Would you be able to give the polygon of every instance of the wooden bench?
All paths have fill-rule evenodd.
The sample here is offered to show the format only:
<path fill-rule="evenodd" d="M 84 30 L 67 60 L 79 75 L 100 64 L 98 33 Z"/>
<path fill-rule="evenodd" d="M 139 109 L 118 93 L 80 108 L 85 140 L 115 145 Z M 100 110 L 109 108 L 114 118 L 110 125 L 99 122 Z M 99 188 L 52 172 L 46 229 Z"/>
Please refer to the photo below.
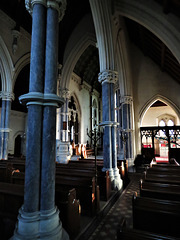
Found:
<path fill-rule="evenodd" d="M 146 182 L 141 179 L 140 182 L 140 195 L 141 197 L 145 197 L 161 199 L 167 200 L 180 201 L 180 185 L 169 184 L 159 183 L 150 182 Z"/>
<path fill-rule="evenodd" d="M 71 189 L 67 190 L 58 189 L 55 193 L 55 202 L 58 207 L 60 211 L 60 218 L 62 222 L 63 226 L 71 237 L 76 237 L 80 230 L 80 214 L 79 210 L 80 206 L 79 202 L 76 198 L 76 191 L 75 189 Z M 23 185 L 7 183 L 0 183 L 0 218 L 2 225 L 6 225 L 5 224 L 6 221 L 10 222 L 13 227 L 11 230 L 11 234 L 12 236 L 14 230 L 15 224 L 17 220 L 18 212 L 19 208 L 22 206 L 24 198 L 24 187 Z M 4 231 L 3 235 L 7 235 L 10 237 L 8 233 Z M 8 239 L 10 238 L 5 238 Z"/>
<path fill-rule="evenodd" d="M 146 169 L 147 173 L 149 173 L 156 174 L 156 173 L 168 175 L 180 175 L 180 168 L 176 168 L 158 167 L 154 168 L 156 167 L 150 167 L 152 168 L 148 168 Z"/>
<path fill-rule="evenodd" d="M 178 237 L 180 236 L 180 229 L 179 225 L 180 219 L 180 202 L 164 200 L 142 197 L 137 197 L 134 193 L 133 200 L 133 227 L 136 229 L 169 235 L 171 236 Z"/>
<path fill-rule="evenodd" d="M 87 177 L 80 176 L 64 175 L 60 175 L 56 174 L 55 186 L 55 190 L 58 191 L 65 190 L 69 190 L 73 188 L 77 189 L 76 190 L 77 197 L 80 201 L 80 202 L 82 209 L 82 214 L 87 215 L 94 216 L 99 209 L 99 203 L 100 199 L 99 186 L 97 186 L 97 190 L 95 193 L 95 178 L 91 176 L 85 176 Z M 14 173 L 12 176 L 12 183 L 17 184 L 24 185 L 24 182 L 25 174 L 20 172 L 18 173 Z"/>
<path fill-rule="evenodd" d="M 145 172 L 143 177 L 143 181 L 144 180 L 148 182 L 157 182 L 162 183 L 173 184 L 180 185 L 180 175 L 178 176 L 179 175 L 175 175 L 159 174 L 160 173 L 156 174 L 152 174 Z"/>
<path fill-rule="evenodd" d="M 154 164 L 153 163 L 152 168 L 161 168 L 164 167 L 162 168 L 175 169 L 180 169 L 180 166 L 173 164 L 166 164 L 160 163 L 162 164 L 157 163 L 159 164 Z"/>
<path fill-rule="evenodd" d="M 72 187 L 76 189 L 77 198 L 80 200 L 80 204 L 82 208 L 82 214 L 84 215 L 93 216 L 98 212 L 100 208 L 99 201 L 99 186 L 95 186 L 95 178 L 93 177 L 88 178 L 73 176 L 64 176 L 56 175 L 56 190 L 61 189 L 67 189 L 72 188 Z"/>
<path fill-rule="evenodd" d="M 88 157 L 94 155 L 94 149 L 86 147 L 86 156 Z"/>
<path fill-rule="evenodd" d="M 75 168 L 68 164 L 66 164 L 66 166 L 61 167 L 61 164 L 57 164 L 56 171 L 56 175 L 65 175 L 76 176 L 91 177 L 95 177 L 95 168 L 89 168 L 83 169 Z M 101 172 L 103 171 L 97 171 L 97 184 L 99 185 L 100 193 L 100 199 L 103 200 L 107 201 L 110 198 L 111 194 L 111 180 L 109 175 L 109 171 Z"/>
<path fill-rule="evenodd" d="M 178 240 L 179 238 L 174 237 L 160 234 L 144 231 L 143 230 L 131 229 L 126 228 L 126 223 L 124 218 L 123 218 L 117 231 L 117 239 L 120 240 L 161 240 Z"/>

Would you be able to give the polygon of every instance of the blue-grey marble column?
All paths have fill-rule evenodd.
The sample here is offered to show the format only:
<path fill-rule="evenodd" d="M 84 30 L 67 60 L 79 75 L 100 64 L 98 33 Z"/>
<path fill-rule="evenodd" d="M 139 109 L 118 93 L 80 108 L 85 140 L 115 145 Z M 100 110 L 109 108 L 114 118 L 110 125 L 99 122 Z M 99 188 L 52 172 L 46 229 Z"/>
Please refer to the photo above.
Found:
<path fill-rule="evenodd" d="M 31 49 L 30 75 L 29 92 L 30 93 L 23 95 L 19 98 L 22 103 L 26 103 L 28 108 L 27 136 L 26 151 L 26 159 L 25 180 L 24 199 L 24 203 L 22 207 L 19 212 L 18 220 L 13 239 L 23 240 L 28 239 L 39 239 L 39 224 L 40 216 L 39 212 L 40 208 L 40 173 L 41 163 L 42 121 L 43 92 L 44 86 L 44 67 L 46 31 L 46 6 L 44 6 L 44 1 L 32 1 L 26 1 L 27 8 L 32 14 L 32 26 Z"/>
<path fill-rule="evenodd" d="M 62 92 L 62 96 L 65 100 L 65 102 L 63 106 L 61 108 L 61 141 L 63 142 L 67 142 L 69 141 L 68 134 L 68 119 L 69 115 L 68 108 L 70 93 L 68 89 L 63 89 Z M 66 124 L 66 129 L 64 129 L 64 128 Z M 64 127 L 63 125 L 64 122 Z"/>
<path fill-rule="evenodd" d="M 2 100 L 2 104 L 1 113 L 0 133 L 0 159 L 3 159 L 3 148 L 4 138 L 4 134 L 5 118 L 5 110 L 6 102 L 3 98 Z"/>
<path fill-rule="evenodd" d="M 57 77 L 58 43 L 58 27 L 59 29 L 58 20 L 59 16 L 58 12 L 59 8 L 59 5 L 57 1 L 47 2 L 47 15 L 46 38 L 45 79 L 44 92 L 43 126 L 42 141 L 42 154 L 41 177 L 41 187 L 40 210 L 40 238 L 43 239 L 53 240 L 56 239 L 68 239 L 68 237 L 62 229 L 62 225 L 59 218 L 59 212 L 55 205 L 55 169 L 56 147 L 56 108 L 61 107 L 64 102 L 61 98 L 56 95 L 57 91 Z"/>
<path fill-rule="evenodd" d="M 10 129 L 9 128 L 10 117 L 11 103 L 11 99 L 6 99 L 5 103 L 6 101 L 5 117 L 5 121 L 4 128 L 5 126 L 4 137 L 3 151 L 3 155 L 2 158 L 5 160 L 9 159 L 8 158 L 8 147 L 9 133 Z"/>
<path fill-rule="evenodd" d="M 121 104 L 121 109 L 120 107 L 121 115 L 121 131 L 124 136 L 125 134 L 126 140 L 124 144 L 123 145 L 123 141 L 121 139 L 121 144 L 122 150 L 121 154 L 120 159 L 126 159 L 128 160 L 128 164 L 129 166 L 133 164 L 133 145 L 132 141 L 133 131 L 133 125 L 132 106 L 132 97 L 130 96 L 122 96 L 120 100 Z M 124 150 L 125 147 L 125 152 Z M 125 157 L 124 155 L 125 153 Z"/>
<path fill-rule="evenodd" d="M 103 120 L 101 124 L 104 128 L 103 143 L 103 152 L 104 166 L 103 170 L 109 170 L 109 172 L 113 186 L 116 189 L 120 189 L 122 186 L 122 181 L 120 178 L 119 172 L 117 166 L 117 158 L 116 137 L 116 129 L 117 123 L 115 120 L 115 113 L 114 92 L 114 84 L 117 80 L 117 72 L 109 70 L 108 70 L 101 72 L 99 75 L 99 80 L 102 84 L 102 120 Z"/>

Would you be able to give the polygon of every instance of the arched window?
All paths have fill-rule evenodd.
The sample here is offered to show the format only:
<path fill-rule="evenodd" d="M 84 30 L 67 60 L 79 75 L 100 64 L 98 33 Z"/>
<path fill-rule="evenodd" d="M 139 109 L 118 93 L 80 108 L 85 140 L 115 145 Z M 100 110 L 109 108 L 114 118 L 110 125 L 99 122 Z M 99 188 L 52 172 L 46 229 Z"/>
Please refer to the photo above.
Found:
<path fill-rule="evenodd" d="M 167 123 L 167 126 L 174 126 L 174 121 L 170 119 L 169 119 Z"/>
<path fill-rule="evenodd" d="M 161 127 L 166 126 L 166 124 L 164 120 L 161 120 L 159 123 L 160 128 Z"/>

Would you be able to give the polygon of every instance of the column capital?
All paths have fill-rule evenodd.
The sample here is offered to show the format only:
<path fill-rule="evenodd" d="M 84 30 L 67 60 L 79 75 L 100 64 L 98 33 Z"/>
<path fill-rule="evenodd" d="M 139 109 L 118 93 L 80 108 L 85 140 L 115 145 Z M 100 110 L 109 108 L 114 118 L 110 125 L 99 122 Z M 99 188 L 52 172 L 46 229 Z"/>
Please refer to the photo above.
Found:
<path fill-rule="evenodd" d="M 32 15 L 33 10 L 33 6 L 36 4 L 41 4 L 48 8 L 49 7 L 57 10 L 59 14 L 59 21 L 61 21 L 64 16 L 66 8 L 67 3 L 66 0 L 25 0 L 25 6 L 28 12 Z"/>
<path fill-rule="evenodd" d="M 104 71 L 99 73 L 98 77 L 98 81 L 102 84 L 106 82 L 107 83 L 116 83 L 116 82 L 118 79 L 118 72 L 113 70 L 104 70 Z"/>
<path fill-rule="evenodd" d="M 60 92 L 61 92 L 61 96 L 66 99 L 69 99 L 70 97 L 70 92 L 66 87 L 65 89 L 61 89 Z"/>
<path fill-rule="evenodd" d="M 123 104 L 132 104 L 133 100 L 132 96 L 125 95 L 127 96 L 121 96 L 120 99 L 120 103 Z"/>
<path fill-rule="evenodd" d="M 47 0 L 47 7 L 50 7 L 57 10 L 59 14 L 59 23 L 63 18 L 65 13 L 67 2 L 66 0 Z"/>
<path fill-rule="evenodd" d="M 33 10 L 33 6 L 36 4 L 41 4 L 45 6 L 46 8 L 47 4 L 47 0 L 25 0 L 25 6 L 28 12 L 32 15 Z"/>
<path fill-rule="evenodd" d="M 2 91 L 0 91 L 0 98 L 2 98 L 2 100 L 7 100 L 11 101 L 14 100 L 15 96 L 14 97 L 14 93 L 10 92 Z"/>

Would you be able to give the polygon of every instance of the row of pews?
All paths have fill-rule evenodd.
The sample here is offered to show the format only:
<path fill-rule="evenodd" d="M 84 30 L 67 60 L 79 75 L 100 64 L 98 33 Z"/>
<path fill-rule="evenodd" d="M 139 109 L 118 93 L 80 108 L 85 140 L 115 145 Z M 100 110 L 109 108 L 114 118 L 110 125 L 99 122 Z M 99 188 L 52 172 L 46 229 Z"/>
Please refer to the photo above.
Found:
<path fill-rule="evenodd" d="M 120 226 L 117 235 L 117 239 L 127 240 L 134 239 L 132 240 L 141 239 L 146 240 L 155 239 L 170 240 L 180 239 L 180 229 L 179 225 L 180 219 L 180 167 L 172 164 L 155 164 L 150 167 L 146 169 L 142 179 L 140 181 L 140 194 L 134 193 L 132 201 L 133 217 L 133 229 L 128 229 L 125 219 L 121 219 Z"/>
<path fill-rule="evenodd" d="M 67 164 L 62 164 L 56 163 L 55 188 L 55 203 L 60 211 L 60 217 L 63 226 L 70 236 L 70 239 L 74 239 L 80 232 L 81 215 L 82 216 L 94 217 L 100 210 L 100 200 L 104 201 L 108 201 L 112 195 L 111 182 L 109 174 L 109 171 L 102 172 L 103 164 L 103 160 L 99 159 L 97 161 L 97 172 L 95 166 L 95 160 L 93 159 L 80 159 L 77 161 L 71 161 Z M 8 239 L 12 236 L 17 218 L 19 208 L 23 205 L 24 193 L 25 167 L 25 159 L 12 158 L 8 160 L 1 160 L 0 163 L 0 230 L 2 239 Z M 8 226 L 8 230 L 6 230 L 6 226 Z"/>

